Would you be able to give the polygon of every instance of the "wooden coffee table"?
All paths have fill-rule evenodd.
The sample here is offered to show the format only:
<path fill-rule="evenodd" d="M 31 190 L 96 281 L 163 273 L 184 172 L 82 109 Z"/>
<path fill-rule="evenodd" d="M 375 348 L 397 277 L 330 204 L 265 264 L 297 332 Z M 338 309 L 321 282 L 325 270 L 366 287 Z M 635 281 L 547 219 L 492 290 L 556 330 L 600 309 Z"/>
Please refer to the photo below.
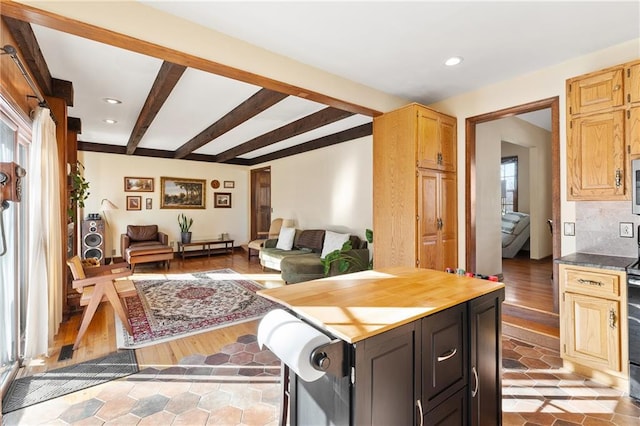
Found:
<path fill-rule="evenodd" d="M 195 252 L 195 251 L 191 254 L 185 250 L 186 247 L 197 246 L 201 246 L 203 251 L 207 250 L 207 256 L 210 257 L 212 245 L 224 245 L 224 248 L 220 247 L 220 250 L 224 250 L 224 253 L 228 254 L 232 254 L 234 246 L 233 247 L 234 239 L 213 239 L 208 239 L 194 240 L 189 243 L 178 242 L 178 246 L 179 252 L 183 260 L 187 257 L 192 256 L 196 256 L 200 254 L 200 252 Z"/>

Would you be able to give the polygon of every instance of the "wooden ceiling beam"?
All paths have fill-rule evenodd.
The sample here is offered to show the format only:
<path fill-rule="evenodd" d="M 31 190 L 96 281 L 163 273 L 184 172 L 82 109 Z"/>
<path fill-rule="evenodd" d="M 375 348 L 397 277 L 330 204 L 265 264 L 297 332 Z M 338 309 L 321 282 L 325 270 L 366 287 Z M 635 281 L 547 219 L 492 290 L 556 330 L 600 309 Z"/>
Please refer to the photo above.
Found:
<path fill-rule="evenodd" d="M 177 159 L 184 158 L 198 149 L 219 137 L 234 128 L 286 98 L 288 95 L 267 89 L 261 89 L 216 122 L 177 149 L 175 155 Z"/>
<path fill-rule="evenodd" d="M 186 70 L 185 66 L 175 64 L 164 60 L 137 119 L 127 144 L 126 153 L 131 156 L 136 150 L 139 143 L 183 74 Z"/>
<path fill-rule="evenodd" d="M 372 135 L 372 123 L 367 123 L 362 125 L 336 133 L 322 137 L 316 139 L 305 143 L 281 150 L 261 156 L 250 159 L 251 165 L 255 165 L 299 154 L 317 149 L 322 148 L 341 143 L 363 137 Z"/>
<path fill-rule="evenodd" d="M 52 78 L 45 59 L 30 24 L 26 22 L 6 16 L 2 16 L 4 21 L 16 42 L 18 49 L 22 55 L 35 81 L 45 95 L 49 96 L 53 96 Z"/>
<path fill-rule="evenodd" d="M 234 158 L 247 153 L 304 133 L 348 117 L 353 115 L 353 113 L 331 107 L 328 107 L 315 113 L 302 118 L 232 148 L 217 155 L 216 156 L 218 162 L 226 162 Z"/>

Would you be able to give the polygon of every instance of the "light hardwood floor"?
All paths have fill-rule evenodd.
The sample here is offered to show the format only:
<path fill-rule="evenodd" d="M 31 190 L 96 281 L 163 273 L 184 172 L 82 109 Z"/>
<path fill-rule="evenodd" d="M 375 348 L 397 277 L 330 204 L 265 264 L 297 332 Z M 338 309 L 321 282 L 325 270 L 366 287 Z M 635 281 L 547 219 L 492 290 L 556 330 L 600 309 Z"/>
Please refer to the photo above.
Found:
<path fill-rule="evenodd" d="M 74 343 L 81 319 L 81 315 L 75 315 L 61 325 L 59 332 L 56 336 L 49 357 L 32 361 L 20 373 L 21 377 L 97 358 L 116 351 L 115 324 L 113 311 L 108 303 L 102 303 L 95 315 L 79 347 L 74 353 L 73 358 L 63 361 L 57 362 L 62 347 Z M 244 334 L 256 334 L 258 321 L 251 321 L 139 349 L 136 349 L 136 355 L 140 368 L 151 367 L 163 367 L 174 365 L 183 357 L 193 354 L 213 354 L 218 352 L 224 345 L 235 342 L 237 337 Z M 246 251 L 238 250 L 232 255 L 217 255 L 188 258 L 183 261 L 177 257 L 171 263 L 171 268 L 167 272 L 161 264 L 144 264 L 136 266 L 134 277 L 148 277 L 166 273 L 173 274 L 188 272 L 205 271 L 228 268 L 243 274 L 267 287 L 284 285 L 277 271 L 263 271 L 256 256 L 247 261 Z"/>
<path fill-rule="evenodd" d="M 512 259 L 503 258 L 503 279 L 506 285 L 505 298 L 505 302 L 545 312 L 553 312 L 553 289 L 551 281 L 551 276 L 553 264 L 552 257 L 536 260 L 529 259 L 529 252 L 522 251 Z"/>

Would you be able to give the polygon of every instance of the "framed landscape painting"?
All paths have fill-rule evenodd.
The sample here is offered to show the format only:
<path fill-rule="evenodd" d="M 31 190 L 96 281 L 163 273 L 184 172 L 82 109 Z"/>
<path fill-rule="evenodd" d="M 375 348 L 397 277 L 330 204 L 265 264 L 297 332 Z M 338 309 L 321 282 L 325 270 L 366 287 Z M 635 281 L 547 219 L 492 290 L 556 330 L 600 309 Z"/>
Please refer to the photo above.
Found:
<path fill-rule="evenodd" d="M 161 177 L 161 186 L 160 209 L 206 209 L 206 180 L 197 179 L 166 177 Z"/>
<path fill-rule="evenodd" d="M 142 177 L 124 177 L 124 192 L 154 192 L 154 178 Z"/>

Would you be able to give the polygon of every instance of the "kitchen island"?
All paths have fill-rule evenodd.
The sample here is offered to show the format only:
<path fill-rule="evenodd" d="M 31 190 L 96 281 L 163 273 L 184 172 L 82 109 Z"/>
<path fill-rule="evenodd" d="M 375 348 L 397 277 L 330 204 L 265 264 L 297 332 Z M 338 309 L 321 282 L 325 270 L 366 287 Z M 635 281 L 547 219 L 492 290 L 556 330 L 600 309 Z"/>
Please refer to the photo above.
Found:
<path fill-rule="evenodd" d="M 504 299 L 504 284 L 424 269 L 399 267 L 363 272 L 259 291 L 260 295 L 281 304 L 297 317 L 328 335 L 340 346 L 341 357 L 333 357 L 332 373 L 307 383 L 291 371 L 289 379 L 291 425 L 378 424 L 501 424 L 501 304 Z"/>

